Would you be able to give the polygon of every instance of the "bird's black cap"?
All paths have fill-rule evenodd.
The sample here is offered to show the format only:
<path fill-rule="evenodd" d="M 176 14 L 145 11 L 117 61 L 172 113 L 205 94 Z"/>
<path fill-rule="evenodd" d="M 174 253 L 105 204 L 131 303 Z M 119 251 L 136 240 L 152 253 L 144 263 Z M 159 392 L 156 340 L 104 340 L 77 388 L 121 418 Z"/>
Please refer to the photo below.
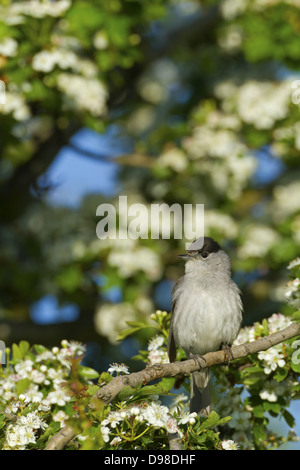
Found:
<path fill-rule="evenodd" d="M 196 249 L 199 253 L 204 252 L 208 252 L 210 253 L 217 252 L 222 249 L 221 248 L 220 246 L 215 240 L 210 237 L 205 237 L 202 239 L 196 239 L 191 245 L 187 251 L 187 252 L 192 251 L 196 251 Z M 202 243 L 203 240 L 203 245 Z"/>
<path fill-rule="evenodd" d="M 179 257 L 186 259 L 195 257 L 197 254 L 201 254 L 205 252 L 211 253 L 215 253 L 222 249 L 221 248 L 220 246 L 215 240 L 210 237 L 206 237 L 202 238 L 199 238 L 193 241 L 189 248 L 184 255 L 179 255 Z"/>

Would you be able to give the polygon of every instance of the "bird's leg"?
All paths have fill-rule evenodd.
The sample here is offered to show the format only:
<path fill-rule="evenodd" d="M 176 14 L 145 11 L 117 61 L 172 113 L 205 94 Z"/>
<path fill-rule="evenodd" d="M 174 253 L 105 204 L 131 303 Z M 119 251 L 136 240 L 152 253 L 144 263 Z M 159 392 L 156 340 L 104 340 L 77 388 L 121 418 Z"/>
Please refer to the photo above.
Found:
<path fill-rule="evenodd" d="M 200 355 L 196 355 L 190 354 L 190 359 L 193 359 L 194 360 L 196 364 L 198 364 L 201 369 L 203 368 L 202 363 L 201 365 L 201 360 L 205 362 L 206 364 L 206 360 L 204 356 Z"/>
<path fill-rule="evenodd" d="M 227 365 L 229 365 L 231 359 L 235 359 L 234 358 L 230 345 L 223 343 L 222 343 L 221 347 L 225 354 L 225 358 L 227 362 Z"/>

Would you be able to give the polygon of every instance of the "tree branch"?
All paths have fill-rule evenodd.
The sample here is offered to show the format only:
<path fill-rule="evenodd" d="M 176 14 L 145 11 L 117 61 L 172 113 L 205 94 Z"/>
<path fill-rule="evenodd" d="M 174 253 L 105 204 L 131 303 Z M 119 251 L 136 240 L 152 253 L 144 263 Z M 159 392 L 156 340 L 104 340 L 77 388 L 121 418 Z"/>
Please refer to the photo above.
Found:
<path fill-rule="evenodd" d="M 130 166 L 150 168 L 153 164 L 155 160 L 147 155 L 135 153 L 126 154 L 122 154 L 117 156 L 113 156 L 100 153 L 96 151 L 85 149 L 71 142 L 68 143 L 68 148 L 82 156 L 86 157 L 91 158 L 98 161 L 108 163 L 114 163 L 126 166 Z"/>
<path fill-rule="evenodd" d="M 95 407 L 95 399 L 100 399 L 107 404 L 111 402 L 121 391 L 126 386 L 133 388 L 140 384 L 145 385 L 150 382 L 165 377 L 174 377 L 180 374 L 187 375 L 197 370 L 215 365 L 219 365 L 227 361 L 225 351 L 222 350 L 208 353 L 199 359 L 199 362 L 192 359 L 180 362 L 161 364 L 155 364 L 147 367 L 141 371 L 127 375 L 118 376 L 113 379 L 107 384 L 99 389 L 91 401 L 91 407 Z M 280 343 L 296 336 L 300 335 L 300 323 L 295 323 L 282 330 L 268 336 L 260 338 L 258 340 L 233 347 L 232 350 L 233 359 L 241 358 L 260 351 L 264 351 Z M 61 449 L 76 436 L 76 431 L 69 426 L 65 426 L 64 428 L 51 438 L 45 450 L 57 450 Z"/>

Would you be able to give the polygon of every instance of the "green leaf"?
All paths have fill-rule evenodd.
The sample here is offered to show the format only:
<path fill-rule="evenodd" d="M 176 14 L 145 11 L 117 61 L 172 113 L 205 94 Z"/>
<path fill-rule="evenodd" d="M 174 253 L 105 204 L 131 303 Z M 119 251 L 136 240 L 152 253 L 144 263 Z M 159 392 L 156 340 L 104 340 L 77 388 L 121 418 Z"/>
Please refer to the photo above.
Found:
<path fill-rule="evenodd" d="M 93 396 L 98 392 L 99 388 L 99 386 L 97 385 L 90 385 L 87 389 L 87 393 L 91 396 Z"/>
<path fill-rule="evenodd" d="M 256 367 L 251 367 L 245 370 L 244 377 L 245 377 L 243 381 L 244 385 L 251 386 L 262 380 L 264 380 L 264 373 L 261 367 L 262 366 L 254 366 Z"/>
<path fill-rule="evenodd" d="M 145 386 L 138 391 L 137 395 L 141 398 L 141 397 L 145 397 L 151 395 L 170 395 L 170 390 L 172 387 L 174 383 L 174 379 L 172 378 L 167 382 L 162 382 L 158 383 L 158 384 Z"/>
<path fill-rule="evenodd" d="M 12 347 L 13 359 L 15 360 L 17 359 L 22 360 L 23 356 L 22 358 L 22 353 L 18 345 L 14 343 L 13 343 Z"/>
<path fill-rule="evenodd" d="M 126 321 L 126 323 L 128 326 L 135 327 L 143 328 L 145 327 L 149 327 L 149 325 L 142 321 Z"/>
<path fill-rule="evenodd" d="M 31 383 L 30 379 L 26 378 L 19 380 L 16 385 L 16 394 L 19 395 L 24 393 L 29 387 Z"/>
<path fill-rule="evenodd" d="M 42 435 L 38 440 L 37 442 L 40 443 L 42 442 L 49 437 L 57 433 L 60 429 L 60 422 L 52 422 L 46 429 L 44 433 Z"/>
<path fill-rule="evenodd" d="M 107 372 L 102 372 L 100 376 L 98 381 L 99 383 L 104 382 L 107 384 L 108 383 L 113 379 L 113 376 Z"/>
<path fill-rule="evenodd" d="M 259 443 L 266 438 L 266 427 L 264 423 L 263 422 L 259 423 L 260 422 L 254 422 L 253 427 L 253 433 L 254 439 L 257 444 L 261 444 Z"/>
<path fill-rule="evenodd" d="M 300 374 L 300 363 L 297 364 L 292 362 L 291 365 L 292 370 L 297 373 Z"/>
<path fill-rule="evenodd" d="M 264 416 L 264 408 L 262 404 L 260 404 L 253 407 L 253 411 L 252 412 L 254 417 L 259 418 L 263 418 Z"/>
<path fill-rule="evenodd" d="M 292 314 L 292 319 L 296 322 L 300 322 L 300 310 L 295 312 Z"/>
<path fill-rule="evenodd" d="M 68 292 L 72 292 L 76 290 L 80 285 L 82 281 L 82 274 L 81 270 L 77 267 L 73 266 L 69 266 L 64 269 L 56 278 L 58 285 Z"/>
<path fill-rule="evenodd" d="M 122 401 L 130 396 L 135 395 L 136 391 L 136 390 L 128 385 L 129 386 L 125 386 L 118 395 L 118 399 Z"/>
<path fill-rule="evenodd" d="M 99 373 L 93 369 L 85 366 L 80 365 L 78 368 L 78 372 L 80 376 L 89 379 L 95 379 L 99 377 Z"/>
<path fill-rule="evenodd" d="M 232 418 L 231 416 L 227 416 L 223 418 L 222 418 L 218 421 L 217 426 L 223 425 L 224 424 L 230 421 Z"/>
<path fill-rule="evenodd" d="M 5 426 L 6 422 L 6 420 L 4 414 L 0 413 L 0 429 L 1 429 Z"/>
<path fill-rule="evenodd" d="M 268 321 L 265 317 L 262 321 L 262 327 L 264 327 L 260 331 L 261 336 L 265 336 L 269 335 L 269 326 Z"/>
<path fill-rule="evenodd" d="M 264 400 L 263 406 L 265 411 L 271 412 L 277 415 L 279 412 L 280 414 L 281 408 L 282 408 L 280 404 L 276 402 L 276 403 L 265 401 Z"/>
<path fill-rule="evenodd" d="M 207 429 L 210 429 L 216 426 L 220 420 L 220 416 L 214 411 L 211 411 L 211 412 L 206 420 L 200 425 L 199 430 L 201 432 Z"/>
<path fill-rule="evenodd" d="M 274 373 L 274 379 L 278 381 L 279 382 L 283 381 L 287 376 L 289 371 L 288 368 L 278 368 L 276 371 L 275 375 Z"/>
<path fill-rule="evenodd" d="M 24 358 L 27 352 L 29 352 L 30 346 L 30 344 L 26 341 L 22 340 L 24 341 L 20 341 L 19 346 L 20 353 L 22 354 L 22 358 Z"/>
<path fill-rule="evenodd" d="M 33 347 L 35 351 L 39 354 L 43 353 L 44 351 L 48 351 L 48 350 L 45 346 L 37 344 L 36 343 Z"/>
<path fill-rule="evenodd" d="M 290 364 L 293 371 L 297 373 L 300 373 L 300 340 L 296 339 L 298 340 L 294 340 L 291 346 L 294 351 L 293 352 L 291 356 L 291 360 Z"/>
<path fill-rule="evenodd" d="M 283 413 L 283 416 L 285 420 L 289 427 L 293 428 L 295 425 L 295 419 L 291 413 L 287 410 L 286 409 Z"/>
<path fill-rule="evenodd" d="M 135 321 L 137 322 L 134 321 L 130 322 L 125 322 L 130 326 L 132 326 L 132 328 L 126 329 L 118 334 L 116 339 L 117 341 L 121 341 L 125 339 L 126 337 L 130 336 L 139 331 L 147 329 L 154 329 L 155 327 L 148 325 L 143 322 Z"/>

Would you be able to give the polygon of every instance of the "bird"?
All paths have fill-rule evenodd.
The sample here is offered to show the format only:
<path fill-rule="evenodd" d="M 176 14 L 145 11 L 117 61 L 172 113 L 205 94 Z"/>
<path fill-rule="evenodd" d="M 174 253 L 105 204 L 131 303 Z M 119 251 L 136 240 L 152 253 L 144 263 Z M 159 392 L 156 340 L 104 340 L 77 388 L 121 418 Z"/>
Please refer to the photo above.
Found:
<path fill-rule="evenodd" d="M 176 348 L 182 348 L 188 358 L 198 358 L 209 352 L 224 349 L 229 361 L 232 355 L 231 347 L 239 332 L 242 320 L 243 308 L 240 289 L 231 277 L 231 266 L 230 259 L 226 252 L 222 249 L 217 241 L 210 237 L 200 237 L 195 240 L 181 257 L 186 260 L 184 275 L 178 279 L 172 290 L 171 307 L 171 318 L 167 349 L 170 362 L 174 362 L 176 358 Z M 209 368 L 207 367 L 191 373 L 191 383 L 190 412 L 207 417 L 210 412 Z"/>

